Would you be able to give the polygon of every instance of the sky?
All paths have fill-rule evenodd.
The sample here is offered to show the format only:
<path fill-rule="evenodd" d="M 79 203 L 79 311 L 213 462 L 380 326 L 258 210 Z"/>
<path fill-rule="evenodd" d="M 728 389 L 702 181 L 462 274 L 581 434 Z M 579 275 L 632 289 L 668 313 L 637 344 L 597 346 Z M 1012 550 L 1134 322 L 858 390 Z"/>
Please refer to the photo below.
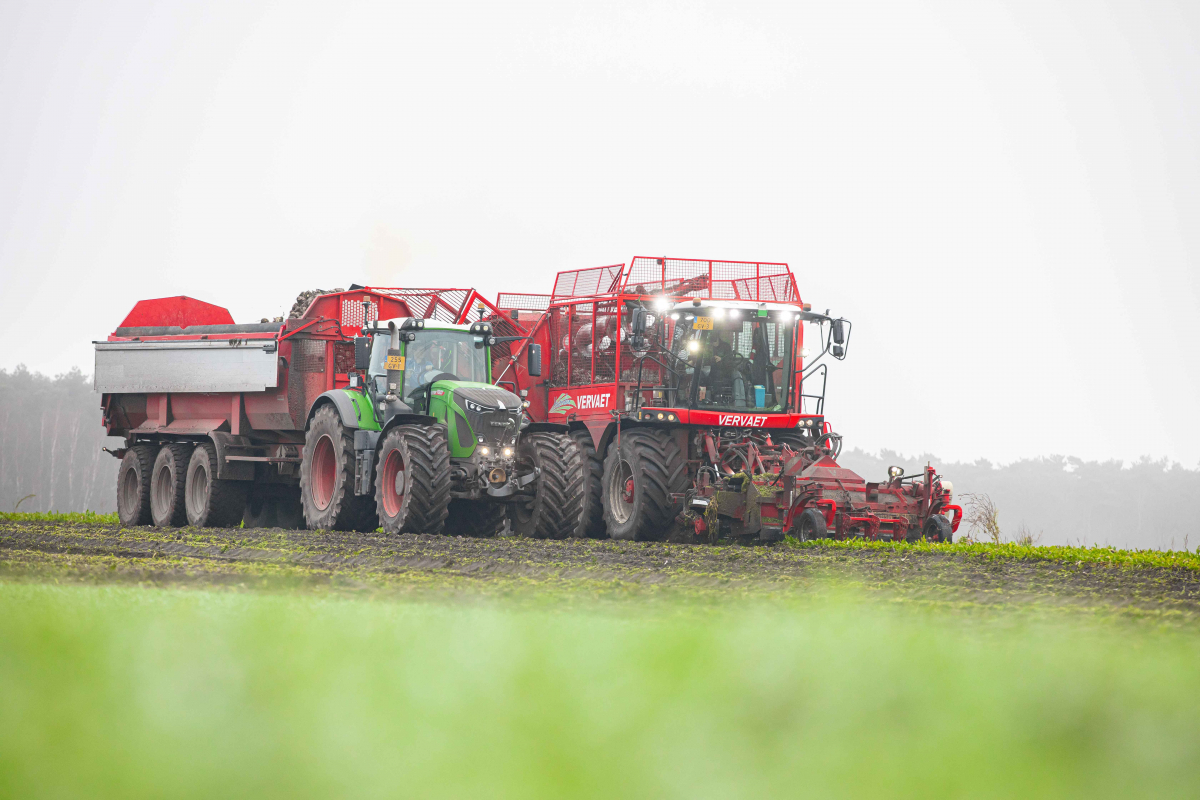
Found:
<path fill-rule="evenodd" d="M 826 413 L 849 446 L 1001 462 L 1050 454 L 1130 460 L 1146 455 L 1200 466 L 1200 216 L 1200 4 L 1168 1 L 708 2 L 307 3 L 303 2 L 87 3 L 0 2 L 0 368 L 92 371 L 92 340 L 105 338 L 138 299 L 184 294 L 227 307 L 239 323 L 286 313 L 299 290 L 349 286 L 474 286 L 492 297 L 498 290 L 548 292 L 556 271 L 623 262 L 638 255 L 789 262 L 805 301 L 854 321 L 849 357 L 831 370 Z"/>

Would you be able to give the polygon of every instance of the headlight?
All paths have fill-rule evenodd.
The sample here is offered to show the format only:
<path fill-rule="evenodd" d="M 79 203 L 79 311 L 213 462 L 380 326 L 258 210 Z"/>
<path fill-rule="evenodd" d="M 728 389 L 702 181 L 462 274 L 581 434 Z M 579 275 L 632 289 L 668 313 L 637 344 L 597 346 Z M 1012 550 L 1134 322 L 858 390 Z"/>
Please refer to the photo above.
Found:
<path fill-rule="evenodd" d="M 677 321 L 680 319 L 680 315 L 677 313 L 672 313 L 671 315 L 670 313 L 670 317 L 673 321 Z"/>
<path fill-rule="evenodd" d="M 502 456 L 506 458 L 511 458 L 514 452 L 513 448 L 509 447 L 505 447 L 502 451 Z"/>
<path fill-rule="evenodd" d="M 490 448 L 485 446 L 479 448 L 480 455 L 486 457 L 490 455 Z"/>
<path fill-rule="evenodd" d="M 697 339 L 693 339 L 688 341 L 687 346 L 688 351 L 692 353 L 698 352 L 700 348 L 700 343 Z"/>
<path fill-rule="evenodd" d="M 659 420 L 663 420 L 665 416 L 661 411 L 657 415 L 657 419 Z"/>
<path fill-rule="evenodd" d="M 667 419 L 668 417 L 668 421 L 675 421 L 675 415 L 673 414 L 668 414 Z"/>

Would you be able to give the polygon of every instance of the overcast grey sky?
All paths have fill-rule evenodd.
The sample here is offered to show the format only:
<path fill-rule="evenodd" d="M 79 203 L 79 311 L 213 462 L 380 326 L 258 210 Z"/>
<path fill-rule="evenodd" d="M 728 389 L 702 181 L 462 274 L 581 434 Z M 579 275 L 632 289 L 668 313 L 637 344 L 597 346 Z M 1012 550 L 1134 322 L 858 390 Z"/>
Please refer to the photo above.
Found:
<path fill-rule="evenodd" d="M 1049 453 L 1128 459 L 1147 454 L 1200 464 L 1200 269 L 1200 51 L 1200 4 L 1193 2 L 784 2 L 228 3 L 6 3 L 0 12 L 0 367 L 91 371 L 91 340 L 108 334 L 138 298 L 185 294 L 227 306 L 239 322 L 284 313 L 300 289 L 349 285 L 475 285 L 485 290 L 547 291 L 554 272 L 652 255 L 788 261 L 806 300 L 855 321 L 850 359 L 833 369 L 828 412 L 850 445 L 1003 461 Z"/>

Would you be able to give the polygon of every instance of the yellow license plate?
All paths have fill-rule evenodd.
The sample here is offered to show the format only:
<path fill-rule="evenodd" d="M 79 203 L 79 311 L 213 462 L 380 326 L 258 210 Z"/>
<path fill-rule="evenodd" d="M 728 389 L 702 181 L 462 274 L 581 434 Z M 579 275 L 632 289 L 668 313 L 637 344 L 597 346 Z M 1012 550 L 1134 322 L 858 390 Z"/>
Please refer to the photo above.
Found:
<path fill-rule="evenodd" d="M 405 357 L 392 355 L 387 357 L 385 364 L 385 370 L 404 370 L 405 366 Z"/>
<path fill-rule="evenodd" d="M 713 330 L 713 317 L 697 316 L 694 321 L 693 325 L 693 329 L 700 330 Z"/>

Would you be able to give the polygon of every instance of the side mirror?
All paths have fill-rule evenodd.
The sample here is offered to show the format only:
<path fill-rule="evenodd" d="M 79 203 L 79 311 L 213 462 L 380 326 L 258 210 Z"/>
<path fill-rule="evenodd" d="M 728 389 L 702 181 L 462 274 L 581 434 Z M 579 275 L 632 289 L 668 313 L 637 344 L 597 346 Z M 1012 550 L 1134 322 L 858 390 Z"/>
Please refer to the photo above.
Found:
<path fill-rule="evenodd" d="M 832 334 L 834 343 L 842 346 L 845 342 L 845 334 L 844 321 L 841 319 L 837 319 L 832 322 Z"/>
<path fill-rule="evenodd" d="M 528 348 L 527 357 L 527 368 L 528 374 L 532 377 L 539 377 L 542 373 L 542 350 L 540 344 L 530 344 Z"/>
<path fill-rule="evenodd" d="M 843 346 L 835 344 L 831 349 L 832 355 L 837 359 L 843 359 L 845 355 L 845 350 Z"/>
<path fill-rule="evenodd" d="M 370 364 L 370 351 L 371 337 L 358 337 L 354 338 L 355 355 L 354 370 L 365 370 L 369 368 Z"/>
<path fill-rule="evenodd" d="M 635 336 L 644 333 L 647 327 L 647 314 L 645 309 L 636 306 L 632 311 L 631 324 L 631 331 Z"/>

